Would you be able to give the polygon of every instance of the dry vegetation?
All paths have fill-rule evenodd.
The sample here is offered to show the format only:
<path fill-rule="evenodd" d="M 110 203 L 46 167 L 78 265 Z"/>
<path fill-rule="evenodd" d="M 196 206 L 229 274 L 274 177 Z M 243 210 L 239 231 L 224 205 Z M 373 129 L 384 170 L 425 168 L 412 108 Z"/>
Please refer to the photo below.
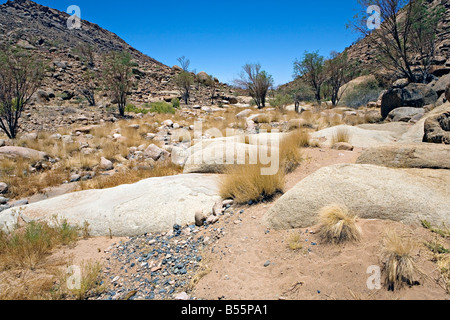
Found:
<path fill-rule="evenodd" d="M 351 214 L 346 207 L 342 205 L 335 204 L 323 208 L 319 213 L 319 220 L 321 225 L 318 233 L 325 243 L 338 244 L 349 242 L 359 241 L 361 237 L 361 231 L 356 223 L 357 217 Z"/>
<path fill-rule="evenodd" d="M 70 226 L 65 220 L 60 221 L 55 217 L 51 225 L 43 222 L 31 222 L 8 232 L 0 231 L 0 300 L 84 299 L 90 294 L 101 290 L 100 283 L 101 265 L 90 262 L 82 266 L 82 275 L 80 288 L 72 290 L 66 286 L 69 275 L 65 272 L 70 264 L 70 260 L 56 259 L 51 257 L 52 252 L 58 248 L 73 246 L 81 237 L 85 238 L 88 234 L 88 224 L 81 227 Z"/>
<path fill-rule="evenodd" d="M 386 278 L 385 283 L 389 290 L 397 290 L 402 288 L 405 284 L 412 285 L 414 284 L 414 276 L 417 270 L 413 258 L 413 252 L 417 245 L 409 238 L 404 237 L 393 231 L 389 231 L 386 233 L 383 250 L 384 273 Z"/>

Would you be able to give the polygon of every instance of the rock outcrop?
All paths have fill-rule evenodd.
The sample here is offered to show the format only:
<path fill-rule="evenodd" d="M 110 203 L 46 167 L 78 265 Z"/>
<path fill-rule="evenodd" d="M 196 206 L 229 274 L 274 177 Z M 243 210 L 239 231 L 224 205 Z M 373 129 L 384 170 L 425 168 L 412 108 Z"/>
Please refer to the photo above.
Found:
<path fill-rule="evenodd" d="M 321 208 L 334 204 L 341 204 L 347 206 L 351 212 L 364 219 L 385 219 L 402 222 L 406 224 L 420 225 L 421 220 L 426 220 L 435 226 L 449 225 L 450 219 L 448 208 L 450 207 L 450 174 L 450 170 L 414 169 L 396 169 L 370 165 L 348 164 L 342 164 L 323 168 L 309 176 L 280 198 L 266 214 L 263 219 L 263 223 L 270 228 L 279 229 L 304 228 L 313 226 L 318 223 L 318 213 Z"/>
<path fill-rule="evenodd" d="M 182 175 L 147 179 L 131 185 L 122 185 L 114 188 L 101 190 L 90 190 L 67 194 L 54 198 L 24 206 L 0 212 L 0 228 L 8 228 L 12 230 L 19 218 L 27 222 L 34 220 L 47 221 L 51 223 L 55 215 L 60 219 L 66 219 L 72 225 L 83 226 L 85 221 L 89 223 L 90 232 L 91 236 L 107 236 L 111 234 L 115 236 L 134 236 L 154 232 L 165 232 L 171 230 L 174 224 L 183 225 L 195 223 L 195 215 L 197 210 L 211 213 L 213 206 L 222 199 L 218 194 L 218 181 L 215 175 L 197 175 Z"/>

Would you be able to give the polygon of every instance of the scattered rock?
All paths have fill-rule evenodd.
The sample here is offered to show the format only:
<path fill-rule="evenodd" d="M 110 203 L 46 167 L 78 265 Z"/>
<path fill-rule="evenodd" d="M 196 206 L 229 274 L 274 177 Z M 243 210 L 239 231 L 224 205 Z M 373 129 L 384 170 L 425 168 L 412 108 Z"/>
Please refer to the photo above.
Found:
<path fill-rule="evenodd" d="M 114 165 L 113 165 L 112 161 L 109 160 L 103 157 L 102 156 L 100 163 L 100 167 L 102 170 L 109 171 L 113 169 L 114 169 Z"/>
<path fill-rule="evenodd" d="M 424 129 L 425 133 L 423 138 L 423 142 L 433 143 L 437 143 L 450 144 L 450 112 L 446 112 L 441 114 L 430 117 L 425 121 L 424 125 Z"/>
<path fill-rule="evenodd" d="M 154 144 L 150 144 L 144 152 L 145 157 L 153 159 L 155 161 L 163 161 L 169 158 L 170 157 L 170 153 L 160 148 Z"/>
<path fill-rule="evenodd" d="M 6 183 L 2 182 L 0 182 L 0 194 L 5 194 L 8 190 L 8 185 Z"/>
<path fill-rule="evenodd" d="M 339 142 L 341 143 L 337 143 L 332 146 L 332 149 L 336 150 L 347 151 L 353 151 L 354 149 L 354 148 L 351 144 L 344 142 Z"/>

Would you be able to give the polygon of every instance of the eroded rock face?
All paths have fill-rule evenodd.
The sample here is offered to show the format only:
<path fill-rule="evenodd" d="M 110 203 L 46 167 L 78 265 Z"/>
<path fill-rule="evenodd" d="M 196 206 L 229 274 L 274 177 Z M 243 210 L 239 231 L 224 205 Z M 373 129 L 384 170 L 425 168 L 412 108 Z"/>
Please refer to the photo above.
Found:
<path fill-rule="evenodd" d="M 425 122 L 424 128 L 425 132 L 423 142 L 433 143 L 437 143 L 450 144 L 450 112 L 447 112 L 428 118 Z"/>

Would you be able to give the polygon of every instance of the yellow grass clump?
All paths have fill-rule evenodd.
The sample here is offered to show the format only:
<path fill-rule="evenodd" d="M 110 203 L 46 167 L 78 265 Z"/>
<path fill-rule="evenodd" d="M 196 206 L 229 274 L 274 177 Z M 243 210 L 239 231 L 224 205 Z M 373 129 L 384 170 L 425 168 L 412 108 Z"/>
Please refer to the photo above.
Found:
<path fill-rule="evenodd" d="M 334 144 L 343 142 L 348 143 L 350 140 L 350 135 L 347 129 L 345 128 L 338 128 L 333 136 L 332 142 L 333 146 Z"/>
<path fill-rule="evenodd" d="M 348 209 L 342 205 L 335 204 L 323 208 L 319 213 L 320 228 L 318 234 L 326 243 L 339 244 L 349 242 L 359 241 L 361 237 L 361 231 L 356 223 L 357 217 L 349 213 Z"/>
<path fill-rule="evenodd" d="M 226 174 L 221 177 L 220 194 L 224 199 L 234 199 L 237 203 L 244 204 L 250 201 L 257 202 L 269 199 L 273 197 L 277 194 L 283 192 L 285 182 L 284 180 L 285 176 L 283 170 L 279 170 L 275 175 L 262 175 L 261 172 L 264 167 L 260 164 L 254 165 L 247 165 L 239 165 L 230 167 L 227 171 Z"/>
<path fill-rule="evenodd" d="M 386 233 L 382 255 L 384 266 L 383 270 L 385 274 L 385 283 L 389 290 L 393 291 L 397 289 L 401 289 L 405 284 L 412 285 L 414 284 L 413 277 L 416 270 L 415 264 L 412 257 L 413 251 L 416 247 L 412 240 L 407 238 L 402 237 L 397 233 L 391 230 Z"/>

